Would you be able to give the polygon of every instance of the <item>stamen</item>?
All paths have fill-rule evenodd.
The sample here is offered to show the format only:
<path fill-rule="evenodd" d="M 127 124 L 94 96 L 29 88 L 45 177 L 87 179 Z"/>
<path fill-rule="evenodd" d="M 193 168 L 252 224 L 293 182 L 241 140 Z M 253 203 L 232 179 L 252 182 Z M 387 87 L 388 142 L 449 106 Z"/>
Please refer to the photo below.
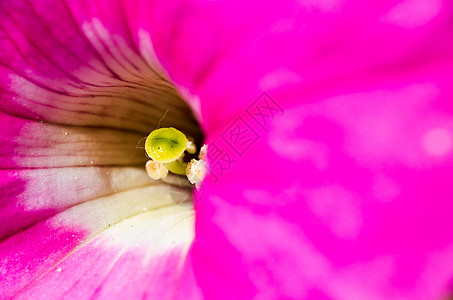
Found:
<path fill-rule="evenodd" d="M 164 164 L 162 163 L 151 160 L 148 160 L 145 166 L 148 175 L 152 178 L 156 180 L 166 177 L 168 173 L 168 170 Z"/>
<path fill-rule="evenodd" d="M 199 159 L 202 160 L 206 160 L 207 156 L 208 145 L 204 144 L 201 148 L 199 154 Z"/>
<path fill-rule="evenodd" d="M 187 143 L 186 151 L 191 154 L 195 154 L 197 149 L 193 138 L 189 137 Z"/>
<path fill-rule="evenodd" d="M 188 179 L 191 183 L 196 185 L 197 189 L 199 187 L 199 183 L 202 182 L 206 175 L 206 166 L 204 161 L 200 160 L 192 159 L 187 166 L 187 169 L 186 174 Z"/>

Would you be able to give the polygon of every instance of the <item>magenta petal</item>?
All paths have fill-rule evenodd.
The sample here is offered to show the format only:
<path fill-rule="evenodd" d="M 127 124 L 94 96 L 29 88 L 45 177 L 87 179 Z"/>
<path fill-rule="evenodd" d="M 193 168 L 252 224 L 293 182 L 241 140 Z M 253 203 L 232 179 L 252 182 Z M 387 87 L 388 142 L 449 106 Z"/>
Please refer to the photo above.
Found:
<path fill-rule="evenodd" d="M 172 284 L 185 287 L 178 296 L 200 297 L 195 285 L 200 284 L 206 297 L 218 299 L 252 298 L 429 299 L 443 294 L 452 275 L 450 214 L 452 190 L 449 179 L 452 169 L 452 86 L 447 79 L 452 77 L 452 4 L 446 1 L 411 0 L 368 3 L 357 1 L 315 1 L 247 3 L 197 2 L 98 1 L 56 2 L 7 1 L 0 4 L 0 56 L 0 93 L 1 125 L 0 148 L 5 169 L 1 174 L 2 212 L 0 255 L 0 294 L 25 298 L 47 297 L 49 292 L 62 297 L 109 297 L 167 296 Z M 121 166 L 140 162 L 138 155 L 125 156 L 121 147 L 109 153 L 105 137 L 116 145 L 136 139 L 118 132 L 106 136 L 103 128 L 112 127 L 144 134 L 162 114 L 148 100 L 170 94 L 170 104 L 175 94 L 149 92 L 150 68 L 160 68 L 151 48 L 156 44 L 160 60 L 194 108 L 201 107 L 201 117 L 212 150 L 215 144 L 232 159 L 230 167 L 222 171 L 211 158 L 212 172 L 197 195 L 197 235 L 189 261 L 183 262 L 184 244 L 149 253 L 145 249 L 156 242 L 154 227 L 134 239 L 129 226 L 136 219 L 119 222 L 150 204 L 153 187 L 135 190 L 136 169 L 121 168 L 130 180 L 118 189 L 134 188 L 129 197 L 114 193 L 108 198 L 110 177 L 101 170 L 87 168 L 93 155 L 101 167 L 120 161 Z M 279 107 L 275 116 L 263 123 L 252 113 L 265 90 Z M 237 149 L 230 130 L 239 124 L 249 129 L 254 145 Z M 71 142 L 81 147 L 92 145 L 83 156 L 71 155 Z M 65 139 L 68 125 L 99 127 L 100 131 L 77 128 Z M 81 183 L 77 167 L 91 170 Z M 184 266 L 181 281 L 173 273 L 175 266 Z M 179 123 L 185 113 L 184 108 L 172 119 Z M 97 189 L 89 180 L 103 177 Z M 40 146 L 29 151 L 31 138 Z M 117 221 L 117 227 L 96 234 Z M 40 194 L 39 185 L 52 181 Z M 143 262 L 137 257 L 156 258 Z M 46 133 L 36 139 L 33 133 Z M 82 241 L 84 246 L 72 253 Z"/>
<path fill-rule="evenodd" d="M 165 214 L 165 210 L 171 210 L 169 207 L 131 217 L 116 224 L 112 224 L 110 228 L 104 232 L 78 246 L 73 252 L 56 263 L 54 267 L 45 272 L 38 280 L 30 282 L 27 286 L 14 293 L 17 299 L 41 299 L 80 298 L 111 299 L 124 298 L 131 299 L 140 298 L 144 299 L 171 298 L 175 291 L 175 286 L 179 285 L 180 277 L 179 266 L 187 251 L 187 243 L 179 244 L 181 238 L 189 242 L 191 237 L 191 219 L 192 211 L 186 209 L 172 210 L 173 220 Z M 55 263 L 50 261 L 37 261 L 41 268 L 45 268 L 47 264 Z M 61 253 L 55 248 L 46 246 L 47 251 L 55 253 Z M 10 286 L 7 294 L 14 292 L 14 286 Z M 13 270 L 12 274 L 20 274 L 20 270 Z M 35 274 L 34 270 L 29 270 L 30 274 Z M 10 282 L 18 283 L 18 279 Z M 60 247 L 61 251 L 66 248 Z"/>
<path fill-rule="evenodd" d="M 189 101 L 200 100 L 203 123 L 211 149 L 216 145 L 224 154 L 211 159 L 211 170 L 197 204 L 196 237 L 191 253 L 193 270 L 205 296 L 215 299 L 261 298 L 270 299 L 433 299 L 446 295 L 453 272 L 453 246 L 451 217 L 453 190 L 450 176 L 453 172 L 453 89 L 449 78 L 453 77 L 452 5 L 451 1 L 375 1 L 377 2 L 337 1 L 263 2 L 256 4 L 197 1 L 156 5 L 149 26 L 159 59 L 174 80 L 192 95 Z M 268 115 L 265 124 L 253 111 L 261 102 L 254 102 L 264 90 L 283 110 L 283 114 Z M 233 132 L 239 128 L 248 129 L 243 143 L 254 141 L 245 151 L 234 141 Z"/>
<path fill-rule="evenodd" d="M 127 3 L 106 1 L 29 1 L 16 0 L 0 2 L 0 293 L 0 299 L 112 298 L 159 298 L 172 296 L 181 276 L 178 268 L 183 262 L 193 237 L 193 208 L 189 205 L 177 206 L 171 197 L 168 185 L 150 180 L 143 167 L 146 158 L 142 149 L 137 148 L 137 143 L 158 126 L 171 126 L 181 127 L 196 138 L 199 133 L 198 127 L 188 109 L 169 82 L 155 69 L 158 63 L 147 51 L 150 47 L 149 33 L 143 32 L 137 40 L 130 31 L 129 24 L 123 13 Z"/>

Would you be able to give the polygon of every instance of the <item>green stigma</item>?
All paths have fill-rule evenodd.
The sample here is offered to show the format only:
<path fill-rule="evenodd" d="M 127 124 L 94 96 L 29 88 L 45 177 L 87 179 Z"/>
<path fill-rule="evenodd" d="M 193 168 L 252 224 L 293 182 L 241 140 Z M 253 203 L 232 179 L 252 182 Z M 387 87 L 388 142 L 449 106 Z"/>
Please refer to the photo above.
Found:
<path fill-rule="evenodd" d="M 187 163 L 182 161 L 183 160 L 176 160 L 169 163 L 164 163 L 165 167 L 171 172 L 180 175 L 186 175 Z"/>
<path fill-rule="evenodd" d="M 186 149 L 187 145 L 187 137 L 180 131 L 172 127 L 166 128 L 160 128 L 155 130 L 150 133 L 146 140 L 145 144 L 145 148 L 146 152 L 150 158 L 157 162 L 164 163 L 169 163 L 174 161 L 182 155 Z"/>

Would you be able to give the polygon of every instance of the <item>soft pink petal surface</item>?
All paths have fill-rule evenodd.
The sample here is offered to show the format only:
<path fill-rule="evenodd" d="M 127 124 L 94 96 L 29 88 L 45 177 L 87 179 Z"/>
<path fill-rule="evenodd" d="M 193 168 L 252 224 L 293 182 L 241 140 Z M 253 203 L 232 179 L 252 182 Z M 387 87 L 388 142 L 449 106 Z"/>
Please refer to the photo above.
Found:
<path fill-rule="evenodd" d="M 121 292 L 123 297 L 201 297 L 196 286 L 200 284 L 204 297 L 218 299 L 262 298 L 297 299 L 433 299 L 444 295 L 453 272 L 450 212 L 453 191 L 449 179 L 453 167 L 452 88 L 448 79 L 452 77 L 452 2 L 446 1 L 409 0 L 366 3 L 358 1 L 314 1 L 249 3 L 189 1 L 160 2 L 136 1 L 44 2 L 6 1 L 0 5 L 1 46 L 0 61 L 1 154 L 2 218 L 0 225 L 0 291 L 9 298 L 88 297 L 108 298 Z M 229 156 L 231 165 L 222 170 L 211 155 L 211 172 L 197 198 L 196 238 L 187 261 L 182 260 L 190 239 L 190 209 L 165 210 L 169 203 L 148 201 L 154 196 L 166 194 L 165 187 L 150 185 L 142 168 L 124 167 L 143 163 L 134 143 L 154 127 L 169 106 L 173 108 L 164 122 L 196 133 L 193 123 L 181 122 L 187 114 L 167 82 L 157 81 L 167 71 L 202 121 L 212 152 L 213 144 Z M 263 109 L 262 91 L 266 91 L 280 109 L 262 119 L 256 113 Z M 247 129 L 253 143 L 236 145 L 233 129 Z M 170 223 L 155 210 L 176 216 Z M 174 286 L 181 286 L 182 295 L 172 295 Z M 172 227 L 163 244 L 156 241 Z"/>
<path fill-rule="evenodd" d="M 158 57 L 171 76 L 188 96 L 193 106 L 200 102 L 203 122 L 211 149 L 218 148 L 228 156 L 211 156 L 211 173 L 206 180 L 201 200 L 197 203 L 196 236 L 190 255 L 195 276 L 206 297 L 216 299 L 262 298 L 271 299 L 435 299 L 445 295 L 453 273 L 451 206 L 453 189 L 449 179 L 453 169 L 453 89 L 450 82 L 453 76 L 452 1 L 414 1 L 303 1 L 251 3 L 237 2 L 180 1 L 175 3 L 158 3 L 153 6 L 154 13 L 148 24 Z M 263 100 L 255 102 L 264 90 L 284 111 L 266 117 L 266 124 L 253 113 Z M 239 146 L 232 136 L 242 129 L 248 132 Z M 256 139 L 246 151 L 242 151 L 245 142 Z"/>
<path fill-rule="evenodd" d="M 159 125 L 181 127 L 195 137 L 199 137 L 197 126 L 188 108 L 160 73 L 156 59 L 151 55 L 149 35 L 140 35 L 141 48 L 136 46 L 124 10 L 126 3 L 106 1 L 67 3 L 63 1 L 1 1 L 0 6 L 0 256 L 0 298 L 40 299 L 89 298 L 154 298 L 170 297 L 182 275 L 179 270 L 193 236 L 193 211 L 190 205 L 177 206 L 169 193 L 182 191 L 151 180 L 144 170 L 145 155 L 138 142 Z M 189 190 L 181 192 L 188 197 Z"/>

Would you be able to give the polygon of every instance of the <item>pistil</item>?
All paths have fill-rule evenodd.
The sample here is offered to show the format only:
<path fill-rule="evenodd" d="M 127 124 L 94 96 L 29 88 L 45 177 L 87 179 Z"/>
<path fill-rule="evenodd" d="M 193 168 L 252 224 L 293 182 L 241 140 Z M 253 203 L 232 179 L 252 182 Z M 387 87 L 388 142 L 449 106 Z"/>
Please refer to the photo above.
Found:
<path fill-rule="evenodd" d="M 188 179 L 190 183 L 195 184 L 197 188 L 207 174 L 206 161 L 206 156 L 207 146 L 205 145 L 201 148 L 198 154 L 198 160 L 194 158 L 189 162 L 185 160 L 186 156 L 186 152 L 192 156 L 197 153 L 197 148 L 193 138 L 188 138 L 180 131 L 172 127 L 160 128 L 151 132 L 147 138 L 145 144 L 145 149 L 147 154 L 151 159 L 145 165 L 148 175 L 153 179 L 158 180 L 166 177 L 169 172 L 179 175 L 185 175 Z"/>

